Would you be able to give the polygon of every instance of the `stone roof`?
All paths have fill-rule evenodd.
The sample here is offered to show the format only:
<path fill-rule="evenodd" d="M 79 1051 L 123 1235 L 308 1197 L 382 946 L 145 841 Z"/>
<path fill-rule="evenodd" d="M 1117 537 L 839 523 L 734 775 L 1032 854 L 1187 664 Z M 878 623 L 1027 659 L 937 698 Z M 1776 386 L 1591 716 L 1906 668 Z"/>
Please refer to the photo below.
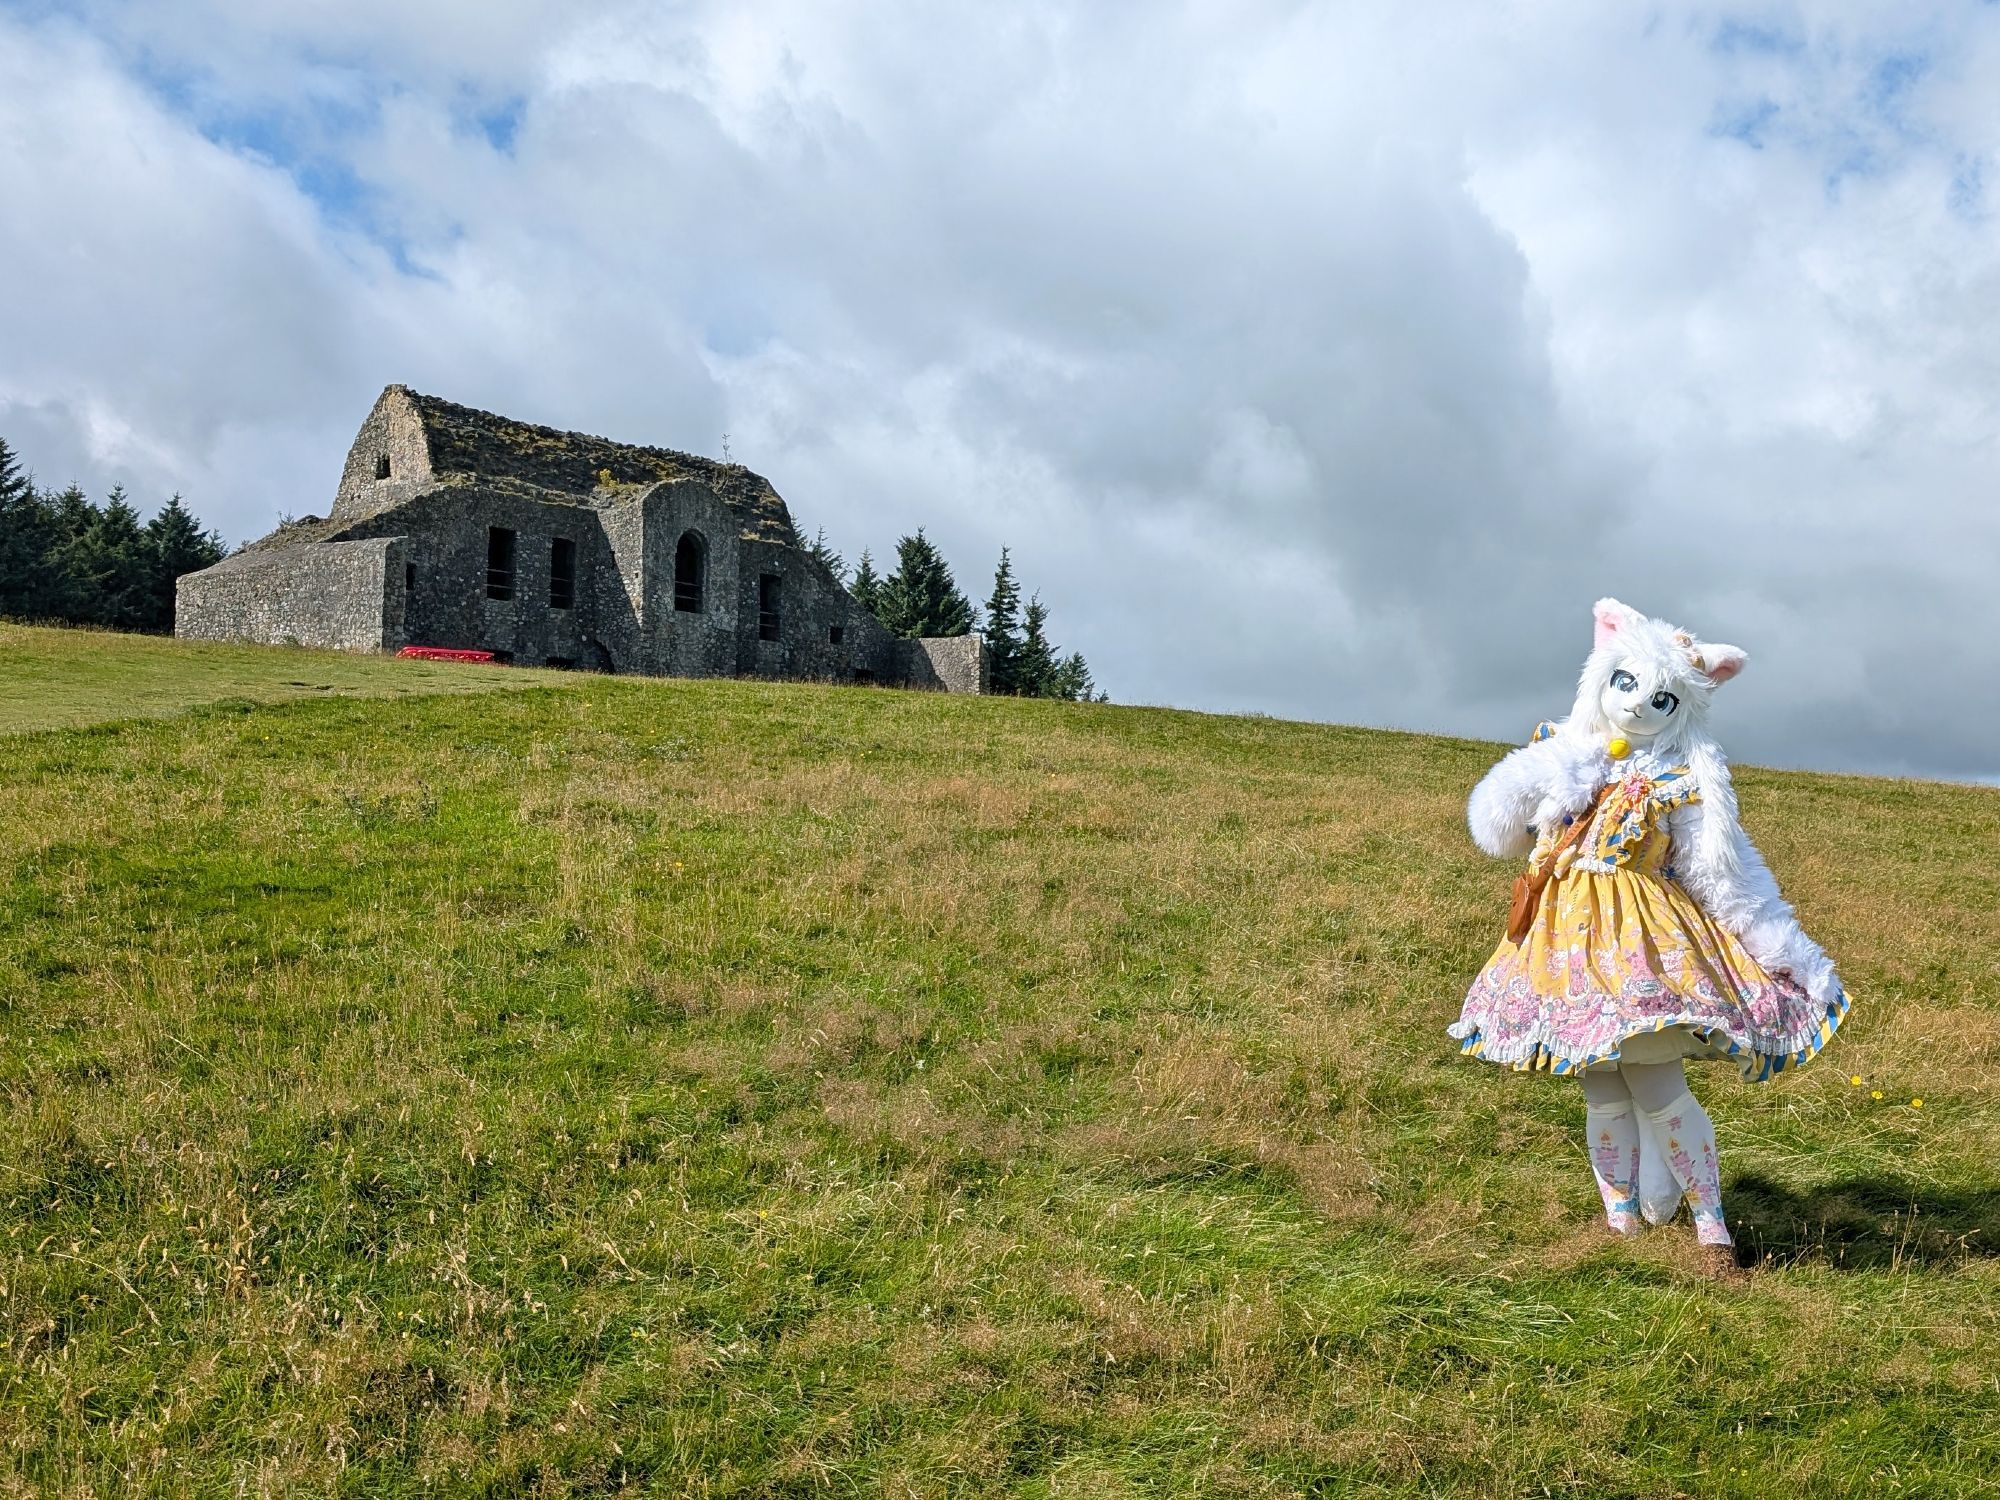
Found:
<path fill-rule="evenodd" d="M 799 543 L 785 504 L 767 480 L 745 468 L 674 450 L 619 443 L 600 437 L 531 424 L 410 391 L 426 437 L 433 475 L 443 483 L 473 480 L 509 488 L 528 488 L 574 503 L 609 504 L 660 481 L 693 480 L 706 486 L 741 518 L 745 536 L 795 546 Z"/>
<path fill-rule="evenodd" d="M 242 545 L 215 566 L 226 566 L 239 560 L 252 561 L 261 553 L 287 547 L 343 539 L 343 534 L 351 529 L 353 521 L 324 518 L 315 515 L 304 516 L 283 520 L 274 530 L 262 537 Z"/>

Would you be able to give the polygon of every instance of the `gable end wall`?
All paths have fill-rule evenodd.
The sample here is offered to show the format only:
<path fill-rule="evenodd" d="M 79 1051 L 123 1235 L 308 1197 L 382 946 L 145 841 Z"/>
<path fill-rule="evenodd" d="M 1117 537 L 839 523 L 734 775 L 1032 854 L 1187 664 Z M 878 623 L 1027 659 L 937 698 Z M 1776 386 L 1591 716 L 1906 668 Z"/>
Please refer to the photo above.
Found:
<path fill-rule="evenodd" d="M 401 629 L 401 599 L 392 599 L 388 585 L 393 578 L 400 585 L 405 551 L 400 537 L 383 537 L 354 541 L 309 543 L 240 556 L 177 580 L 175 634 L 180 638 L 246 641 L 354 651 L 379 651 L 391 647 Z"/>

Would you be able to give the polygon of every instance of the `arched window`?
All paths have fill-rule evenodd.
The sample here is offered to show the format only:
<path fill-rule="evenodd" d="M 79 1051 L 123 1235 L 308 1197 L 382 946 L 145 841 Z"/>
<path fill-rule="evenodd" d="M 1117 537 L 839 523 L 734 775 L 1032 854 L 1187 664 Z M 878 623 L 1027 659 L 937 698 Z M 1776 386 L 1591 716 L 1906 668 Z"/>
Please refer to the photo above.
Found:
<path fill-rule="evenodd" d="M 674 606 L 677 611 L 700 613 L 704 607 L 706 559 L 706 545 L 699 533 L 691 530 L 683 534 L 676 548 L 675 561 Z"/>

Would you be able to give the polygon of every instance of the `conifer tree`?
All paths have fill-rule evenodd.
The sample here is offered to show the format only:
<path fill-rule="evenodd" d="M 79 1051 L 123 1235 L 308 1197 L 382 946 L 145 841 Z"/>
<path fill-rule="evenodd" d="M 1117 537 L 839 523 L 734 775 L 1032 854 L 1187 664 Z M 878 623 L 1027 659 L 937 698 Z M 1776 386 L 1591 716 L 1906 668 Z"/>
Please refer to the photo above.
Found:
<path fill-rule="evenodd" d="M 847 569 L 843 558 L 827 541 L 825 529 L 821 526 L 805 550 L 827 567 L 837 582 L 846 585 Z"/>
<path fill-rule="evenodd" d="M 96 511 L 72 555 L 76 562 L 74 578 L 84 593 L 86 620 L 115 629 L 132 630 L 145 625 L 149 604 L 148 552 L 136 509 L 128 502 L 122 487 L 114 486 L 104 506 Z"/>
<path fill-rule="evenodd" d="M 1054 652 L 1046 635 L 1047 610 L 1037 594 L 1031 598 L 1026 608 L 1022 641 L 1015 667 L 1016 692 L 1023 696 L 1050 697 L 1056 669 Z"/>
<path fill-rule="evenodd" d="M 898 540 L 898 568 L 883 582 L 878 618 L 895 634 L 911 638 L 959 636 L 969 633 L 973 616 L 971 604 L 957 586 L 947 563 L 920 528 L 915 535 Z"/>
<path fill-rule="evenodd" d="M 114 487 L 103 507 L 95 506 L 75 483 L 60 492 L 40 493 L 22 476 L 11 447 L 0 440 L 0 615 L 143 630 L 171 630 L 176 578 L 220 561 L 227 553 L 219 534 L 204 531 L 177 494 L 145 525 L 121 488 Z"/>
<path fill-rule="evenodd" d="M 32 492 L 32 483 L 21 471 L 15 454 L 4 438 L 0 438 L 0 506 L 15 504 Z"/>
<path fill-rule="evenodd" d="M 48 505 L 21 470 L 11 448 L 0 439 L 0 615 L 24 619 L 51 618 L 55 612 L 50 606 L 54 594 L 56 531 Z"/>
<path fill-rule="evenodd" d="M 77 484 L 71 483 L 63 491 L 44 495 L 43 502 L 50 530 L 49 571 L 41 607 L 44 617 L 80 623 L 97 623 L 96 590 L 91 571 L 90 534 L 97 520 L 97 509 Z"/>
<path fill-rule="evenodd" d="M 882 580 L 875 570 L 869 552 L 864 548 L 853 578 L 848 585 L 848 591 L 855 600 L 879 618 L 881 613 Z"/>
<path fill-rule="evenodd" d="M 1056 664 L 1056 669 L 1048 675 L 1048 697 L 1053 698 L 1068 698 L 1072 703 L 1081 698 L 1087 702 L 1096 686 L 1090 679 L 1090 668 L 1083 663 L 1082 652 L 1071 652 Z"/>
<path fill-rule="evenodd" d="M 1066 698 L 1075 704 L 1108 704 L 1112 698 L 1108 692 L 1098 692 L 1098 685 L 1090 676 L 1090 666 L 1084 662 L 1083 652 L 1071 652 L 1058 663 L 1054 680 L 1054 692 L 1050 692 L 1050 698 Z"/>
<path fill-rule="evenodd" d="M 989 670 L 989 691 L 996 694 L 1014 694 L 1020 691 L 1017 681 L 1017 665 L 1022 646 L 1019 611 L 1019 591 L 1011 567 L 1009 550 L 1004 546 L 995 576 L 993 592 L 986 604 L 983 631 L 987 647 Z"/>
<path fill-rule="evenodd" d="M 186 508 L 178 492 L 146 525 L 144 538 L 146 558 L 146 617 L 143 628 L 172 631 L 177 579 L 184 574 L 206 568 L 222 560 L 226 552 L 219 534 L 202 532 L 198 521 Z"/>

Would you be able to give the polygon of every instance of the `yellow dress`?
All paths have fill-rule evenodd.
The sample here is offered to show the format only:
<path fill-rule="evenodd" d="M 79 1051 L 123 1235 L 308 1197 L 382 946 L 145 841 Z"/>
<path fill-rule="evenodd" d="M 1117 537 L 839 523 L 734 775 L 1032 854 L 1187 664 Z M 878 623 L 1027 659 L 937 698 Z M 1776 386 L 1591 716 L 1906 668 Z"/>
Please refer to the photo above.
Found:
<path fill-rule="evenodd" d="M 1566 858 L 1545 887 L 1531 927 L 1519 943 L 1503 939 L 1470 988 L 1459 1020 L 1447 1029 L 1465 1054 L 1514 1067 L 1568 1074 L 1605 1061 L 1657 1062 L 1675 1058 L 1734 1059 L 1748 1081 L 1761 1081 L 1810 1059 L 1829 1041 L 1849 1007 L 1844 992 L 1823 1006 L 1787 975 L 1768 972 L 1702 908 L 1675 876 L 1667 814 L 1701 798 L 1688 766 L 1626 773 L 1600 802 L 1572 860 Z M 1542 829 L 1530 863 L 1545 868 L 1563 829 Z"/>

